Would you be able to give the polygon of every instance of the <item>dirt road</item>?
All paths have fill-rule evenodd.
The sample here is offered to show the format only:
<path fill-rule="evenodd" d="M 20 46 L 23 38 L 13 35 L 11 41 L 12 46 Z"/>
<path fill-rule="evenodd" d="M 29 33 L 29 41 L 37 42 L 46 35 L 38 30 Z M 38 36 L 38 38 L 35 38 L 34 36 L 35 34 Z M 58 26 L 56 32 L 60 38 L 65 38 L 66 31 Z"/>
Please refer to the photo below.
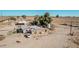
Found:
<path fill-rule="evenodd" d="M 14 34 L 7 37 L 5 37 L 7 38 L 2 41 L 0 41 L 0 47 L 4 47 L 13 48 L 17 48 L 15 47 L 20 48 L 60 48 L 67 47 L 68 42 L 67 44 L 68 38 L 67 34 L 69 33 L 69 27 L 61 25 L 56 25 L 55 31 L 54 31 L 50 34 L 43 36 L 36 37 L 26 38 L 22 35 L 24 34 Z M 17 41 L 20 41 L 20 43 L 15 42 Z"/>

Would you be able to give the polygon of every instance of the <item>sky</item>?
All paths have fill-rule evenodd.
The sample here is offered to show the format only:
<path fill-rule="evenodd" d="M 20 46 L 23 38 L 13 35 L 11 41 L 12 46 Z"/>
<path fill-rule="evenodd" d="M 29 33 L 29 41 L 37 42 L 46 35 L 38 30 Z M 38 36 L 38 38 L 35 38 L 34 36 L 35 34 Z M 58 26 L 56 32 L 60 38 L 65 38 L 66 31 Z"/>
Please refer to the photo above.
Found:
<path fill-rule="evenodd" d="M 0 16 L 22 16 L 23 15 L 30 16 L 41 15 L 45 15 L 43 14 L 47 12 L 50 13 L 51 16 L 56 16 L 58 14 L 60 16 L 79 16 L 79 10 L 0 10 Z"/>

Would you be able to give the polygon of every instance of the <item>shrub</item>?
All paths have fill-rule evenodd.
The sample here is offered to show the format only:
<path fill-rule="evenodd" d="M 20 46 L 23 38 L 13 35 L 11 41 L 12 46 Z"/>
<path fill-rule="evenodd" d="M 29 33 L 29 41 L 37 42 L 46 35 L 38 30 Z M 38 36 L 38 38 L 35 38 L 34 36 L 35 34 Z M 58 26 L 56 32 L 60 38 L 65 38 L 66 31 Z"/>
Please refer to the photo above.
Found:
<path fill-rule="evenodd" d="M 46 13 L 42 16 L 35 16 L 34 21 L 30 24 L 34 25 L 38 25 L 43 27 L 47 27 L 47 25 L 51 23 L 52 19 L 53 18 L 51 18 L 49 13 Z"/>
<path fill-rule="evenodd" d="M 26 15 L 22 15 L 22 18 L 26 18 Z"/>
<path fill-rule="evenodd" d="M 10 17 L 10 20 L 14 20 L 15 22 L 16 18 L 14 17 Z"/>

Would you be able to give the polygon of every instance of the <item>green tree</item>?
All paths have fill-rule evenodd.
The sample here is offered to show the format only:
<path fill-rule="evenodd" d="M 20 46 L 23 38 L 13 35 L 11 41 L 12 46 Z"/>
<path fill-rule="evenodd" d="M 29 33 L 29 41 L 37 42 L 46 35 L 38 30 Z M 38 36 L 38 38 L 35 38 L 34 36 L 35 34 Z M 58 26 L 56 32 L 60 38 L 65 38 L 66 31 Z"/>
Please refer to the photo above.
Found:
<path fill-rule="evenodd" d="M 49 13 L 46 13 L 42 16 L 35 16 L 34 20 L 32 24 L 37 25 L 39 25 L 45 27 L 43 26 L 47 27 L 47 25 L 51 23 L 52 19 L 53 18 L 51 18 Z"/>

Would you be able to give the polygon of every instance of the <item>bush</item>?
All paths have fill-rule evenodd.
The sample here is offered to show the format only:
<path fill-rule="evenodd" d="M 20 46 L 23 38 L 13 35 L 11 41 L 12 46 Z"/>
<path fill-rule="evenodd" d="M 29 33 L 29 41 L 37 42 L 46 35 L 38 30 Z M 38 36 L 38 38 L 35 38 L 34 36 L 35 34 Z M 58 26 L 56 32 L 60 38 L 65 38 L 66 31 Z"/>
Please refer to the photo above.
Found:
<path fill-rule="evenodd" d="M 42 16 L 35 16 L 34 21 L 30 24 L 34 25 L 38 25 L 43 27 L 47 27 L 47 25 L 51 23 L 52 20 L 49 13 L 46 13 Z"/>
<path fill-rule="evenodd" d="M 10 20 L 14 20 L 15 22 L 16 18 L 14 17 L 10 17 Z"/>
<path fill-rule="evenodd" d="M 26 18 L 26 15 L 22 15 L 22 18 Z"/>
<path fill-rule="evenodd" d="M 38 24 L 38 20 L 37 22 L 36 20 L 31 23 L 33 25 L 37 25 Z"/>

